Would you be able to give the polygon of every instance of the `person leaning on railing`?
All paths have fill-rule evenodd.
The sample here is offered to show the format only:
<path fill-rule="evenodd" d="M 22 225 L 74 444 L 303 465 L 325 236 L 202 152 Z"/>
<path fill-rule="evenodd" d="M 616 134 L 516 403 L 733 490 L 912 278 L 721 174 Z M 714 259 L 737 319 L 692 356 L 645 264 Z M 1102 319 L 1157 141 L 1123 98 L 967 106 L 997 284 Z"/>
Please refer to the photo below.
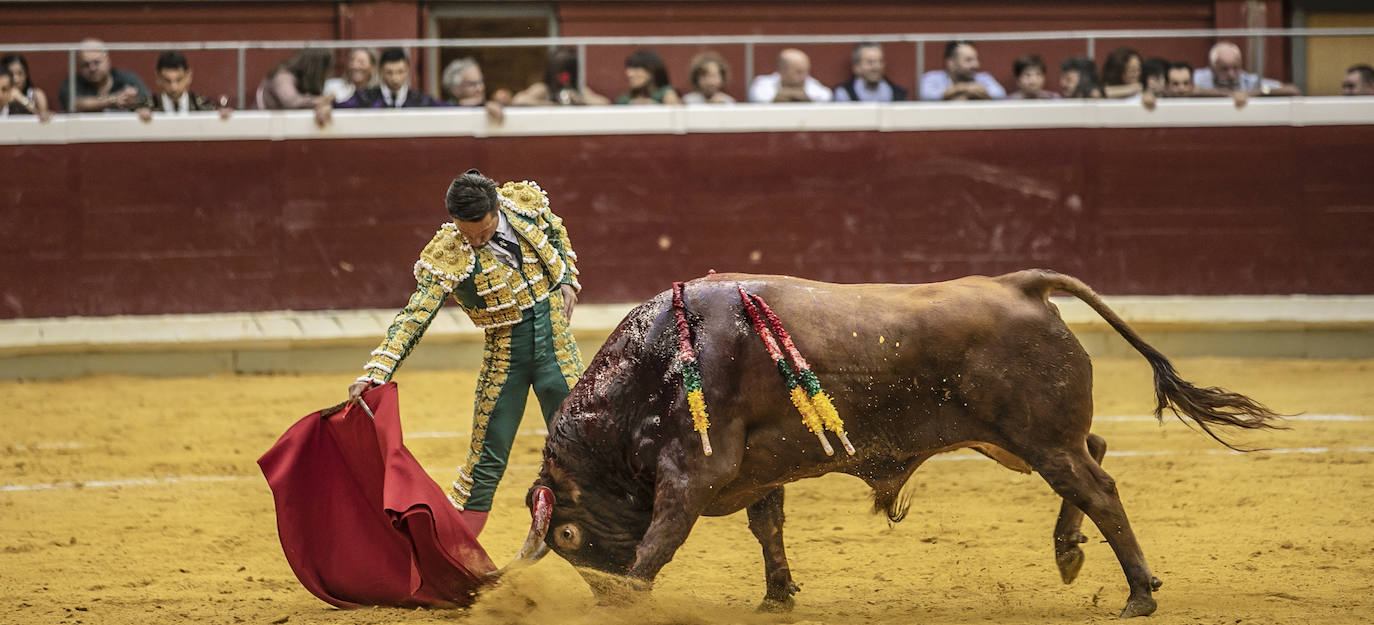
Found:
<path fill-rule="evenodd" d="M 696 55 L 691 59 L 688 72 L 693 90 L 683 95 L 683 103 L 688 104 L 732 104 L 737 101 L 723 90 L 728 81 L 729 66 L 721 55 L 713 51 L 706 51 Z"/>
<path fill-rule="evenodd" d="M 218 111 L 222 119 L 228 119 L 233 110 L 229 105 L 228 96 L 221 95 L 214 101 L 191 92 L 192 73 L 185 55 L 177 51 L 167 51 L 160 55 L 156 64 L 156 83 L 161 91 L 148 97 L 136 110 L 141 121 L 150 122 L 154 113 L 176 116 L 183 116 L 195 111 Z"/>
<path fill-rule="evenodd" d="M 1046 67 L 1044 62 L 1038 54 L 1028 54 L 1017 58 L 1012 65 L 1017 80 L 1018 90 L 1008 95 L 1007 99 L 1059 99 L 1061 95 L 1053 91 L 1045 89 Z"/>
<path fill-rule="evenodd" d="M 443 72 L 441 82 L 449 104 L 462 107 L 484 107 L 490 121 L 500 124 L 504 119 L 504 107 L 511 97 L 509 90 L 499 90 L 504 94 L 503 98 L 488 98 L 483 72 L 477 60 L 471 56 L 451 61 Z"/>
<path fill-rule="evenodd" d="M 76 88 L 74 106 L 68 104 L 73 101 L 70 89 L 73 80 L 64 81 L 59 90 L 59 96 L 63 106 L 70 106 L 72 112 L 133 111 L 148 95 L 148 89 L 136 74 L 112 67 L 110 57 L 103 42 L 97 39 L 87 39 L 82 41 L 80 50 L 77 55 L 77 71 L 74 81 Z"/>
<path fill-rule="evenodd" d="M 333 96 L 323 94 L 323 86 L 333 67 L 333 53 L 323 49 L 302 49 L 268 72 L 259 86 L 256 94 L 257 108 L 267 110 L 314 109 L 316 125 L 324 126 L 332 120 Z"/>
<path fill-rule="evenodd" d="M 579 88 L 579 70 L 576 52 L 572 49 L 562 48 L 551 53 L 547 59 L 543 81 L 532 84 L 512 97 L 512 106 L 587 105 L 600 105 L 611 104 L 609 99 L 587 88 Z"/>
<path fill-rule="evenodd" d="M 21 54 L 9 54 L 0 59 L 0 66 L 9 71 L 13 80 L 12 92 L 10 98 L 10 102 L 16 102 L 24 108 L 25 113 L 36 115 L 40 121 L 46 122 L 51 118 L 52 114 L 46 93 L 33 85 L 27 59 Z"/>
<path fill-rule="evenodd" d="M 671 87 L 667 69 L 661 57 L 651 49 L 640 49 L 631 53 L 625 60 L 625 70 L 628 90 L 615 99 L 616 104 L 652 105 L 657 104 L 681 104 L 682 101 L 677 92 Z"/>
<path fill-rule="evenodd" d="M 1228 96 L 1233 98 L 1237 108 L 1243 107 L 1249 97 L 1297 96 L 1302 95 L 1301 91 L 1293 85 L 1262 77 L 1257 74 L 1243 71 L 1241 50 L 1236 44 L 1229 42 L 1218 42 L 1209 50 L 1208 59 L 1209 67 L 1196 69 L 1193 75 L 1194 96 Z"/>
<path fill-rule="evenodd" d="M 1374 95 L 1374 68 L 1367 64 L 1357 64 L 1348 68 L 1342 83 L 1342 95 L 1351 96 L 1365 95 L 1364 96 Z"/>

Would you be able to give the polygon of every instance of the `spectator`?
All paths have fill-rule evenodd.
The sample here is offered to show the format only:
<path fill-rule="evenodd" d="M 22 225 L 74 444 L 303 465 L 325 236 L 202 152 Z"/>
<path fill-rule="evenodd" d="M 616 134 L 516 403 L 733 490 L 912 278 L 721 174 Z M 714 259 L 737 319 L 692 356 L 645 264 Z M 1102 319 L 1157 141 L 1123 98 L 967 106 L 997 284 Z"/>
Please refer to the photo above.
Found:
<path fill-rule="evenodd" d="M 694 90 L 682 96 L 685 104 L 734 104 L 736 100 L 722 90 L 728 81 L 729 70 L 728 65 L 717 52 L 707 51 L 698 54 L 692 58 L 689 68 L 689 77 Z"/>
<path fill-rule="evenodd" d="M 834 88 L 834 100 L 838 102 L 860 101 L 877 102 L 904 101 L 908 99 L 908 91 L 892 83 L 885 75 L 885 61 L 882 46 L 876 43 L 867 42 L 857 44 L 851 55 L 851 67 L 852 73 L 850 79 Z"/>
<path fill-rule="evenodd" d="M 630 54 L 625 61 L 625 70 L 628 89 L 615 100 L 615 104 L 681 104 L 682 100 L 670 85 L 667 69 L 660 56 L 651 49 L 640 49 Z"/>
<path fill-rule="evenodd" d="M 258 108 L 267 110 L 304 109 L 322 107 L 332 103 L 332 98 L 322 95 L 324 82 L 333 64 L 333 57 L 329 51 L 320 49 L 302 49 L 269 71 L 260 85 L 256 95 Z"/>
<path fill-rule="evenodd" d="M 1151 93 L 1157 96 L 1163 95 L 1166 89 L 1167 81 L 1167 71 L 1170 63 L 1163 58 L 1153 57 L 1142 62 L 1141 76 L 1140 80 L 1145 93 Z"/>
<path fill-rule="evenodd" d="M 138 76 L 130 72 L 112 68 L 108 52 L 102 41 L 95 39 L 86 39 L 81 42 L 81 48 L 76 57 L 77 68 L 75 101 L 73 107 L 69 80 L 64 82 L 59 89 L 59 97 L 64 105 L 74 112 L 97 112 L 111 110 L 133 110 L 148 97 L 148 90 Z"/>
<path fill-rule="evenodd" d="M 1301 95 L 1300 91 L 1295 87 L 1242 70 L 1242 57 L 1240 48 L 1232 42 L 1220 42 L 1211 47 L 1208 55 L 1209 67 L 1197 69 L 1193 75 L 1196 95 L 1229 95 L 1235 99 L 1237 107 L 1244 106 L 1247 97 L 1260 96 L 1292 96 Z"/>
<path fill-rule="evenodd" d="M 547 59 L 543 81 L 533 84 L 513 96 L 511 105 L 520 106 L 573 105 L 603 105 L 611 103 L 607 98 L 587 88 L 579 88 L 579 70 L 576 52 L 565 47 L 554 52 Z"/>
<path fill-rule="evenodd" d="M 1192 76 L 1194 72 L 1188 63 L 1179 61 L 1170 63 L 1167 69 L 1165 95 L 1169 97 L 1189 97 L 1193 95 L 1194 87 Z"/>
<path fill-rule="evenodd" d="M 1364 95 L 1374 95 L 1374 68 L 1367 64 L 1360 64 L 1349 67 L 1342 83 L 1342 94 L 1347 96 Z"/>
<path fill-rule="evenodd" d="M 1013 64 L 1013 69 L 1017 80 L 1018 90 L 1006 97 L 1009 99 L 1056 99 L 1062 96 L 1058 93 L 1044 89 L 1046 68 L 1041 56 L 1034 54 L 1020 56 Z"/>
<path fill-rule="evenodd" d="M 350 51 L 343 77 L 328 78 L 325 82 L 323 88 L 323 94 L 332 97 L 335 103 L 347 101 L 356 91 L 376 86 L 378 82 L 376 69 L 377 61 L 376 53 L 372 50 L 367 48 L 356 48 Z"/>
<path fill-rule="evenodd" d="M 379 85 L 356 91 L 349 99 L 337 105 L 338 108 L 353 108 L 391 109 L 445 106 L 426 94 L 409 90 L 410 64 L 405 51 L 400 48 L 388 48 L 381 53 L 379 63 L 381 78 Z"/>
<path fill-rule="evenodd" d="M 0 67 L 0 118 L 7 118 L 11 116 L 32 115 L 31 111 L 13 98 L 15 81 L 8 67 Z"/>
<path fill-rule="evenodd" d="M 1141 94 L 1143 90 L 1141 78 L 1142 60 L 1140 56 L 1134 49 L 1122 47 L 1111 51 L 1104 61 L 1102 68 L 1102 83 L 1104 87 L 1104 94 L 1106 98 L 1117 99 L 1127 98 Z"/>
<path fill-rule="evenodd" d="M 504 104 L 494 99 L 487 99 L 484 76 L 478 63 L 473 57 L 465 57 L 450 62 L 443 72 L 441 82 L 450 104 L 462 107 L 484 107 L 490 120 L 499 124 L 504 118 Z"/>
<path fill-rule="evenodd" d="M 776 69 L 774 73 L 756 76 L 748 89 L 748 101 L 753 102 L 830 102 L 833 98 L 833 92 L 817 80 L 809 75 L 810 67 L 809 56 L 799 49 L 789 48 L 781 51 L 777 59 Z"/>
<path fill-rule="evenodd" d="M 1098 81 L 1095 64 L 1091 58 L 1084 56 L 1077 56 L 1062 60 L 1060 68 L 1060 81 L 1061 95 L 1065 98 L 1099 98 L 1103 97 L 1102 91 Z"/>
<path fill-rule="evenodd" d="M 153 112 L 184 116 L 193 111 L 207 111 L 218 110 L 222 119 L 228 119 L 233 110 L 228 105 L 228 98 L 221 95 L 217 104 L 190 91 L 189 88 L 192 81 L 192 72 L 184 55 L 177 51 L 167 51 L 160 55 L 156 64 L 156 82 L 162 93 L 149 96 L 137 109 L 138 117 L 145 122 L 150 121 Z"/>
<path fill-rule="evenodd" d="M 945 69 L 928 71 L 922 76 L 919 89 L 920 99 L 928 101 L 945 100 L 971 100 L 1004 99 L 1006 95 L 1005 90 L 990 74 L 980 71 L 980 64 L 977 50 L 973 43 L 966 41 L 952 41 L 946 44 L 944 55 Z"/>
<path fill-rule="evenodd" d="M 47 96 L 44 90 L 36 87 L 32 84 L 27 59 L 21 54 L 9 54 L 0 59 L 0 67 L 8 69 L 12 77 L 13 86 L 10 101 L 19 103 L 29 113 L 37 115 L 40 121 L 47 121 L 52 115 Z"/>

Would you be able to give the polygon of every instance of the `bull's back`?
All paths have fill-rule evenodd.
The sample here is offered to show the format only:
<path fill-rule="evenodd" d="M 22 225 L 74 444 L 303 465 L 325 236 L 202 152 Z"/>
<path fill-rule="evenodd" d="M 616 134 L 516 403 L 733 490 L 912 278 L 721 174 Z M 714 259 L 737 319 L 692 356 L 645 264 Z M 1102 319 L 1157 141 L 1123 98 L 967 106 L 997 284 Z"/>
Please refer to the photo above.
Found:
<path fill-rule="evenodd" d="M 719 359 L 711 369 L 737 372 L 737 381 L 725 382 L 729 393 L 716 396 L 761 428 L 775 421 L 810 445 L 787 395 L 758 335 L 742 319 L 737 286 L 760 295 L 777 314 L 840 411 L 856 446 L 896 450 L 935 449 L 962 443 L 961 439 L 993 436 L 1010 426 L 1086 429 L 1090 418 L 1090 367 L 1085 352 L 1042 295 L 1026 285 L 1035 276 L 1022 272 L 993 278 L 976 276 L 932 284 L 833 284 L 788 277 L 722 273 L 689 284 L 688 291 L 723 308 L 715 321 L 703 314 L 708 333 L 732 337 L 733 342 L 715 344 L 709 357 Z M 1038 424 L 1046 398 L 1082 417 Z"/>

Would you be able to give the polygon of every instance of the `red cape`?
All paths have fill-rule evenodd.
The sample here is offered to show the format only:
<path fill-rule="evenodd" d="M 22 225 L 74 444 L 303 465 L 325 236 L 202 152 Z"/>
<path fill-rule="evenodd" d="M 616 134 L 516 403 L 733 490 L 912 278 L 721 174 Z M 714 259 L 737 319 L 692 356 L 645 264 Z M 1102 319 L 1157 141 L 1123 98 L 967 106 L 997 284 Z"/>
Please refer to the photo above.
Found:
<path fill-rule="evenodd" d="M 450 607 L 470 605 L 485 576 L 496 568 L 467 528 L 441 488 L 427 474 L 402 443 L 396 384 L 392 383 L 365 392 L 363 398 L 373 410 L 375 421 L 357 404 L 337 413 L 325 410 L 308 415 L 292 426 L 258 462 L 274 494 L 279 534 L 287 560 L 302 584 L 319 598 L 338 607 L 351 608 L 365 605 Z"/>

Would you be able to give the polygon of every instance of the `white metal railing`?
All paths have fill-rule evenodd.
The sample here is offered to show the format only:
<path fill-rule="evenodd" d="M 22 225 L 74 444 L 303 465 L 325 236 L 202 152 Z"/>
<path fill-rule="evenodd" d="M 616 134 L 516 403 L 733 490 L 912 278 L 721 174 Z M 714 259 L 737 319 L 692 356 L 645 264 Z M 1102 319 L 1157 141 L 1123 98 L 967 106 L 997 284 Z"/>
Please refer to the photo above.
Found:
<path fill-rule="evenodd" d="M 759 45 L 788 45 L 854 43 L 862 42 L 911 44 L 915 47 L 917 85 L 925 66 L 925 44 L 955 40 L 990 41 L 1026 41 L 1083 40 L 1088 57 L 1094 57 L 1097 40 L 1192 38 L 1247 38 L 1260 42 L 1249 61 L 1251 69 L 1263 67 L 1263 39 L 1270 37 L 1298 38 L 1307 37 L 1374 37 L 1374 27 L 1346 28 L 1267 28 L 1141 30 L 1077 30 L 1053 31 L 795 35 L 657 36 L 632 36 L 504 38 L 321 40 L 221 41 L 203 42 L 106 42 L 104 48 L 113 51 L 181 50 L 233 50 L 237 52 L 237 76 L 238 108 L 245 106 L 245 63 L 247 50 L 314 49 L 347 49 L 358 47 L 444 48 L 449 47 L 574 47 L 577 52 L 580 87 L 586 87 L 586 51 L 588 47 L 612 46 L 741 45 L 745 48 L 745 76 L 754 76 L 754 48 Z M 69 74 L 67 111 L 74 110 L 76 55 L 82 44 L 78 43 L 8 44 L 4 48 L 15 53 L 67 52 Z"/>

